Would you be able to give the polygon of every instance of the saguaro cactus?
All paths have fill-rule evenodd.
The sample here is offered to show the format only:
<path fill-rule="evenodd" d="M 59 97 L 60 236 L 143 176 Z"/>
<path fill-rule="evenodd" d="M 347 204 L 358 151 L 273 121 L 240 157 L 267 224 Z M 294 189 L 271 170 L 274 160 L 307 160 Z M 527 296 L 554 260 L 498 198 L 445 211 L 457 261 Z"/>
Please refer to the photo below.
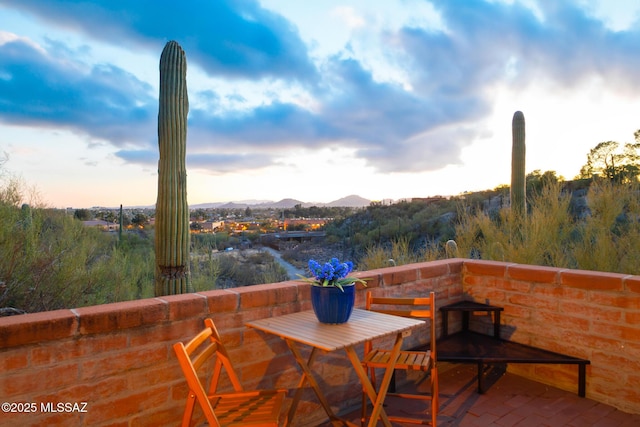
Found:
<path fill-rule="evenodd" d="M 158 136 L 160 156 L 158 170 L 158 190 L 155 223 L 155 245 L 156 257 L 155 290 L 156 296 L 190 292 L 189 251 L 189 215 L 186 188 L 186 149 L 187 117 L 189 108 L 186 81 L 186 60 L 185 53 L 177 42 L 171 40 L 164 47 L 160 60 L 160 83 L 158 129 Z"/>
<path fill-rule="evenodd" d="M 512 159 L 511 182 L 510 194 L 511 208 L 515 213 L 521 216 L 526 215 L 526 189 L 525 166 L 526 147 L 525 146 L 525 120 L 522 111 L 515 111 L 512 122 Z"/>
<path fill-rule="evenodd" d="M 458 248 L 457 243 L 453 240 L 448 240 L 445 245 L 445 252 L 446 258 L 453 258 L 458 257 Z"/>
<path fill-rule="evenodd" d="M 119 243 L 122 243 L 123 223 L 123 206 L 121 203 L 119 211 L 119 227 L 118 231 L 119 239 Z"/>

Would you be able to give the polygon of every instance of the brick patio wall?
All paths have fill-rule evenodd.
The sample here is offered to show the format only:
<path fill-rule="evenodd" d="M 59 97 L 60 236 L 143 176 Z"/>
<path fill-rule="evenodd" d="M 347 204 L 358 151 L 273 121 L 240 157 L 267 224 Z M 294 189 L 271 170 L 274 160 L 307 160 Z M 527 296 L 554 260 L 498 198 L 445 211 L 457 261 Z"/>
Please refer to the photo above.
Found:
<path fill-rule="evenodd" d="M 640 413 L 640 276 L 635 276 L 578 270 L 563 269 L 487 261 L 465 260 L 463 270 L 463 298 L 505 307 L 502 317 L 502 337 L 521 343 L 591 360 L 591 365 L 587 367 L 587 397 L 613 406 L 630 413 Z M 577 367 L 572 365 L 521 365 L 511 364 L 508 371 L 566 390 L 577 391 Z M 487 316 L 477 312 L 470 322 L 479 332 L 492 333 L 491 324 Z"/>
<path fill-rule="evenodd" d="M 171 346 L 174 342 L 187 340 L 200 330 L 206 317 L 213 318 L 227 344 L 245 387 L 274 387 L 294 389 L 301 373 L 283 340 L 244 327 L 246 321 L 310 309 L 309 285 L 293 281 L 239 288 L 0 318 L 0 403 L 7 401 L 14 412 L 0 412 L 0 426 L 30 425 L 142 426 L 179 425 L 187 390 Z M 587 368 L 587 397 L 612 405 L 626 412 L 640 413 L 640 277 L 484 261 L 454 259 L 361 272 L 358 276 L 370 278 L 369 289 L 385 295 L 416 295 L 435 290 L 438 306 L 465 299 L 503 306 L 502 327 L 503 338 L 590 359 L 592 364 Z M 344 353 L 336 352 L 320 356 L 314 366 L 336 412 L 355 408 L 360 402 L 359 383 Z M 510 365 L 510 371 L 550 385 L 575 392 L 577 385 L 577 367 L 549 365 Z M 324 413 L 311 392 L 306 391 L 294 424 L 302 426 L 324 419 Z M 471 320 L 472 329 L 491 333 L 490 319 L 478 312 Z M 425 329 L 414 331 L 408 345 L 419 345 L 428 341 Z M 357 306 L 363 306 L 365 288 L 358 287 Z M 449 320 L 452 332 L 460 327 L 459 315 Z"/>
<path fill-rule="evenodd" d="M 283 340 L 245 327 L 245 322 L 311 308 L 309 285 L 296 282 L 279 283 L 166 297 L 0 318 L 0 401 L 9 403 L 0 414 L 0 426 L 61 425 L 92 426 L 143 426 L 178 425 L 182 415 L 187 389 L 172 348 L 174 342 L 188 340 L 203 328 L 203 318 L 212 317 L 230 351 L 230 355 L 246 388 L 296 388 L 301 373 Z M 362 272 L 358 276 L 370 279 L 368 289 L 386 295 L 420 295 L 431 290 L 437 291 L 438 306 L 462 299 L 462 260 L 448 260 Z M 360 385 L 343 351 L 320 356 L 313 366 L 336 412 L 352 409 L 360 403 Z M 304 426 L 324 420 L 325 416 L 314 395 L 307 390 L 297 411 L 295 425 Z M 413 331 L 408 345 L 420 345 L 429 341 L 426 326 Z M 365 289 L 359 286 L 356 305 L 363 306 Z"/>

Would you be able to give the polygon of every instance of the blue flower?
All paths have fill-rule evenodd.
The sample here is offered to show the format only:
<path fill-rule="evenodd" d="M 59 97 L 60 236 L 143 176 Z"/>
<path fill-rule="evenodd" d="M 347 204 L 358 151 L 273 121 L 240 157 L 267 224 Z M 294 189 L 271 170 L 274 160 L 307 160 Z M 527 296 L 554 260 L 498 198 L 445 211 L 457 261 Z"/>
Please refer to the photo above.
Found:
<path fill-rule="evenodd" d="M 304 280 L 312 283 L 318 286 L 334 286 L 342 289 L 343 285 L 351 284 L 355 282 L 360 282 L 366 286 L 366 282 L 364 280 L 356 278 L 347 278 L 348 274 L 353 270 L 353 265 L 352 261 L 340 262 L 337 258 L 333 258 L 328 262 L 321 264 L 311 258 L 308 263 L 308 267 L 313 277 L 311 278 L 304 278 Z"/>

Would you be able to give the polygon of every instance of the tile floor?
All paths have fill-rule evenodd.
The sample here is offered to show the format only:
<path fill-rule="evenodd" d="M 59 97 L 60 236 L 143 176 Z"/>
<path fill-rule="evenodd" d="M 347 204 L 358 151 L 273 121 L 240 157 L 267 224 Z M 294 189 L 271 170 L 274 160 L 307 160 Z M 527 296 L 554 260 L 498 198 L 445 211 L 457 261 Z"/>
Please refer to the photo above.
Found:
<path fill-rule="evenodd" d="M 525 427 L 561 426 L 578 427 L 596 426 L 601 427 L 617 426 L 632 427 L 640 426 L 640 414 L 628 414 L 607 405 L 585 398 L 580 398 L 577 394 L 555 388 L 508 373 L 504 374 L 499 370 L 492 371 L 487 379 L 488 390 L 483 395 L 477 394 L 476 365 L 440 363 L 440 412 L 438 418 L 438 426 L 445 427 L 459 426 L 464 427 L 508 427 L 512 426 Z M 405 399 L 389 398 L 386 407 L 387 413 L 406 414 L 419 412 L 423 408 L 418 408 L 414 402 Z M 358 410 L 343 417 L 360 426 L 360 411 Z M 419 388 L 429 387 L 426 380 Z M 397 423 L 393 426 L 415 425 Z M 330 426 L 329 422 L 321 427 Z"/>

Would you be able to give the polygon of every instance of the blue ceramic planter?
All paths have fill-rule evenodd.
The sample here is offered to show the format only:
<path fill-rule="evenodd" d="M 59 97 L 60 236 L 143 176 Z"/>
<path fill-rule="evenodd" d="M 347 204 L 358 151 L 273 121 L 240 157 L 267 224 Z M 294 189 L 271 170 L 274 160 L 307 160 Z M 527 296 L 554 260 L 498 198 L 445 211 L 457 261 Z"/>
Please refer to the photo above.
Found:
<path fill-rule="evenodd" d="M 336 287 L 331 287 L 311 286 L 311 295 L 312 305 L 316 316 L 319 322 L 330 324 L 338 324 L 347 322 L 353 310 L 355 299 L 355 285 L 351 284 L 343 286 L 343 291 Z"/>

